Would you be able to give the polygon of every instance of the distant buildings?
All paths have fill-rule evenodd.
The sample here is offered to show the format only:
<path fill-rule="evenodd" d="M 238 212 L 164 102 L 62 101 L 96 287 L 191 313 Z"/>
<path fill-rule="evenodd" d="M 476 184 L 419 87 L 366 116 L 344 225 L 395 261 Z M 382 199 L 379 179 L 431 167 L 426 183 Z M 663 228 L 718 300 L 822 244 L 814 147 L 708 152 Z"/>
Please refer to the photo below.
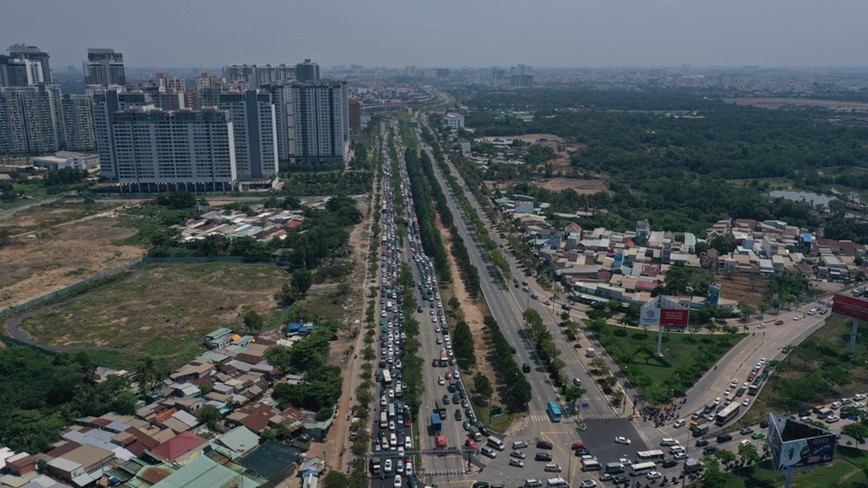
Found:
<path fill-rule="evenodd" d="M 116 52 L 112 49 L 93 49 L 88 49 L 87 61 L 84 63 L 85 85 L 96 85 L 106 87 L 115 85 L 120 86 L 124 86 L 126 82 L 123 54 Z"/>
<path fill-rule="evenodd" d="M 296 83 L 292 85 L 292 116 L 294 123 L 294 144 L 293 159 L 296 163 L 309 164 L 329 164 L 341 167 L 349 156 L 349 102 L 346 81 L 321 81 Z"/>

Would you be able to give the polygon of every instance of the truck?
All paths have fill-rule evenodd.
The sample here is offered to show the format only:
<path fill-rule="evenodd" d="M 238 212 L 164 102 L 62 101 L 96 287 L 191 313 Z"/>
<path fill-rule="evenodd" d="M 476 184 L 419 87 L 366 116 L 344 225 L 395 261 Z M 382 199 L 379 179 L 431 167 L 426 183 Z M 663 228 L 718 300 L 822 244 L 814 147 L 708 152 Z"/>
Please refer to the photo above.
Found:
<path fill-rule="evenodd" d="M 441 418 L 439 413 L 435 412 L 436 413 L 432 413 L 432 415 L 431 426 L 433 431 L 438 432 L 441 430 L 442 424 Z"/>
<path fill-rule="evenodd" d="M 708 423 L 703 423 L 695 428 L 692 433 L 694 437 L 700 437 L 708 433 L 710 427 Z"/>

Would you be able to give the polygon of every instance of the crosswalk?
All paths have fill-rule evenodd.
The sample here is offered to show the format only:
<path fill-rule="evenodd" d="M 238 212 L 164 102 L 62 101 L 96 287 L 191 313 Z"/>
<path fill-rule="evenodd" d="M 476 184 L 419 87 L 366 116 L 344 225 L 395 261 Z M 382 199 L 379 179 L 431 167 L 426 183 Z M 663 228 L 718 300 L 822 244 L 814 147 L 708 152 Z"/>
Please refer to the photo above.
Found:
<path fill-rule="evenodd" d="M 606 412 L 604 413 L 583 413 L 581 416 L 582 419 L 587 420 L 603 420 L 618 419 L 622 417 L 612 412 Z M 544 422 L 549 423 L 551 422 L 549 416 L 546 414 L 530 414 L 530 419 L 535 422 Z"/>

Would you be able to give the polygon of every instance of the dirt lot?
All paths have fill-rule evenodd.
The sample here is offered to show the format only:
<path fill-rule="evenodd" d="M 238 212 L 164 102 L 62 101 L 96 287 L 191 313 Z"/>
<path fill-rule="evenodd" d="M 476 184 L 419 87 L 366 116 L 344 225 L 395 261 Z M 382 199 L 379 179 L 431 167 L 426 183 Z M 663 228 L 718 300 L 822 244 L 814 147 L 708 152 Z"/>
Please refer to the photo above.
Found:
<path fill-rule="evenodd" d="M 146 250 L 136 246 L 114 246 L 113 241 L 126 239 L 135 233 L 134 229 L 123 226 L 108 207 L 93 205 L 87 206 L 79 204 L 57 204 L 29 209 L 0 222 L 0 230 L 8 230 L 14 237 L 11 244 L 0 249 L 0 309 L 4 309 L 69 285 L 82 279 L 128 262 L 143 255 Z"/>
<path fill-rule="evenodd" d="M 763 296 L 768 287 L 768 278 L 758 276 L 746 275 L 738 275 L 728 276 L 725 274 L 718 274 L 717 279 L 721 286 L 721 297 L 737 301 L 755 307 L 763 300 Z"/>
<path fill-rule="evenodd" d="M 97 288 L 62 306 L 39 313 L 22 321 L 20 327 L 30 337 L 40 342 L 56 345 L 81 345 L 126 348 L 161 356 L 171 356 L 199 343 L 206 333 L 221 327 L 241 328 L 243 307 L 255 309 L 269 321 L 278 308 L 273 295 L 288 277 L 284 269 L 270 264 L 248 264 L 229 262 L 156 265 L 147 264 L 136 268 L 130 276 Z"/>
<path fill-rule="evenodd" d="M 552 191 L 562 191 L 567 189 L 571 189 L 575 191 L 579 194 L 593 194 L 601 192 L 608 192 L 606 184 L 603 180 L 595 179 L 558 178 L 557 178 L 549 179 L 535 182 L 537 185 Z"/>

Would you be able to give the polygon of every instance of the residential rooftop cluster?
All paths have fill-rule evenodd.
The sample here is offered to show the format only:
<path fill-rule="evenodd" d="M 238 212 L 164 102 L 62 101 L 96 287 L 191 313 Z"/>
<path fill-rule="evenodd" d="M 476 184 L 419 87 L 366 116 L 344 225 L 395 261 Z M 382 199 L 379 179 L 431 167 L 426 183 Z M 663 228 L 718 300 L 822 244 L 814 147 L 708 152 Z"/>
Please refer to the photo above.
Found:
<path fill-rule="evenodd" d="M 0 488 L 54 488 L 122 485 L 138 488 L 211 488 L 221 486 L 258 487 L 272 480 L 283 479 L 295 472 L 306 479 L 318 477 L 325 464 L 318 458 L 302 459 L 312 440 L 324 440 L 332 421 L 315 421 L 315 412 L 279 407 L 269 394 L 277 381 L 302 382 L 301 376 L 287 375 L 280 377 L 266 359 L 266 349 L 277 343 L 221 328 L 208 334 L 204 341 L 210 349 L 173 372 L 154 390 L 140 400 L 134 415 L 106 414 L 96 417 L 83 417 L 67 428 L 50 451 L 39 454 L 0 449 Z M 263 430 L 283 425 L 294 436 L 290 443 L 271 441 L 259 444 Z M 204 405 L 214 405 L 224 418 L 213 431 L 196 416 Z M 293 337 L 302 337 L 315 328 L 314 324 L 293 324 L 287 329 Z M 98 367 L 99 382 L 112 375 L 131 375 L 127 372 Z"/>
<path fill-rule="evenodd" d="M 513 195 L 508 198 L 494 198 L 495 205 L 512 220 L 517 221 L 527 242 L 567 288 L 581 299 L 586 301 L 615 300 L 625 303 L 647 304 L 656 288 L 663 286 L 670 267 L 679 264 L 690 267 L 716 268 L 721 272 L 761 276 L 782 272 L 798 275 L 810 280 L 817 279 L 848 281 L 867 271 L 856 257 L 866 255 L 866 246 L 847 241 L 817 239 L 807 230 L 776 220 L 722 219 L 707 230 L 708 239 L 698 239 L 693 233 L 653 230 L 647 220 L 639 221 L 635 231 L 620 232 L 603 228 L 583 229 L 576 221 L 563 228 L 554 228 L 542 213 L 548 204 L 536 204 L 530 196 Z M 697 253 L 697 245 L 731 233 L 735 249 L 727 254 L 719 255 L 715 249 Z M 739 304 L 735 300 L 714 296 L 710 303 L 706 297 L 690 297 L 690 308 L 703 308 L 707 303 L 735 310 Z M 589 216 L 606 210 L 584 210 L 581 214 L 556 214 L 558 218 L 581 220 L 581 216 Z"/>

